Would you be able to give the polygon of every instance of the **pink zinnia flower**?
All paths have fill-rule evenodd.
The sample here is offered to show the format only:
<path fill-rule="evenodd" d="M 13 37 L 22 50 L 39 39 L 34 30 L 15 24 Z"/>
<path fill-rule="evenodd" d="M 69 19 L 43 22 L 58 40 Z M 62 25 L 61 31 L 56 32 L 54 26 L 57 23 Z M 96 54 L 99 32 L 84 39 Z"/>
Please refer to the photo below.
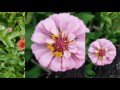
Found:
<path fill-rule="evenodd" d="M 91 43 L 91 44 L 88 50 L 90 52 L 88 53 L 90 60 L 91 58 L 92 63 L 96 65 L 103 66 L 104 65 L 111 64 L 112 63 L 114 58 L 115 58 L 116 54 L 116 49 L 114 45 L 113 46 L 112 42 L 106 39 L 99 39 L 95 41 Z"/>
<path fill-rule="evenodd" d="M 77 69 L 83 65 L 85 61 L 85 32 L 87 32 L 90 30 L 84 25 L 83 21 L 67 13 L 63 13 L 61 14 L 54 14 L 50 16 L 46 19 L 39 22 L 35 29 L 34 33 L 31 39 L 34 42 L 31 48 L 32 48 L 32 52 L 34 53 L 36 58 L 40 64 L 40 65 L 49 69 L 56 72 L 59 71 L 64 71 L 69 70 L 74 68 Z"/>

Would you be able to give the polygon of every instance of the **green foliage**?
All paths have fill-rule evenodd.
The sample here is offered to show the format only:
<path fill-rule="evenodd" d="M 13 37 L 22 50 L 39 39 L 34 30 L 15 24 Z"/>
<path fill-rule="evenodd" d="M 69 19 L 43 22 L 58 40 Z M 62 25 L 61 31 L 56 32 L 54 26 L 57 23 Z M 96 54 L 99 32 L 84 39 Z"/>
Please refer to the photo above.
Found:
<path fill-rule="evenodd" d="M 94 70 L 93 69 L 93 64 L 90 63 L 86 65 L 85 68 L 85 76 L 88 77 L 94 77 L 92 76 L 96 75 Z"/>
<path fill-rule="evenodd" d="M 91 28 L 91 32 L 93 33 L 89 33 L 85 35 L 87 36 L 86 39 L 86 62 L 88 63 L 85 68 L 85 73 L 86 77 L 93 77 L 95 74 L 95 70 L 94 72 L 93 66 L 94 65 L 90 64 L 92 62 L 89 62 L 88 51 L 88 49 L 91 43 L 97 39 L 104 38 L 108 39 L 109 40 L 114 44 L 120 44 L 120 38 L 119 40 L 120 36 L 120 12 L 101 12 L 100 15 L 100 22 L 99 20 L 100 24 L 100 30 L 92 30 Z"/>
<path fill-rule="evenodd" d="M 19 51 L 16 46 L 16 44 L 20 38 L 24 36 L 25 34 L 25 30 L 24 17 L 25 13 L 23 12 L 0 12 L 0 78 L 21 78 L 25 77 L 25 62 L 24 53 L 26 52 L 22 51 Z M 8 32 L 8 28 L 12 28 L 13 29 L 12 32 Z"/>
<path fill-rule="evenodd" d="M 77 13 L 76 16 L 77 16 L 82 20 L 83 20 L 86 25 L 88 24 L 88 22 L 92 20 L 95 16 L 94 15 L 90 13 L 83 12 L 81 13 Z"/>
<path fill-rule="evenodd" d="M 100 28 L 101 26 L 101 30 L 104 34 L 104 37 L 110 40 L 115 44 L 120 44 L 120 38 L 119 40 L 120 34 L 120 12 L 101 12 L 101 24 Z"/>
<path fill-rule="evenodd" d="M 41 72 L 41 68 L 37 66 L 34 66 L 33 68 L 26 72 L 26 77 L 31 78 L 38 78 L 40 76 Z"/>

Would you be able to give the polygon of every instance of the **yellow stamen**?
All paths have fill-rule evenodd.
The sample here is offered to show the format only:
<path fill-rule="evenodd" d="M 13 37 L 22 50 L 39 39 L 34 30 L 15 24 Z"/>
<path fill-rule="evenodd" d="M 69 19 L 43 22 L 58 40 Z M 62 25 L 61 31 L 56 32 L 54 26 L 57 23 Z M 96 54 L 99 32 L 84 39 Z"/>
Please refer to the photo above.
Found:
<path fill-rule="evenodd" d="M 60 32 L 60 35 L 62 35 L 62 32 Z"/>
<path fill-rule="evenodd" d="M 99 56 L 99 54 L 97 52 L 96 55 L 98 58 L 102 60 L 103 58 L 103 56 Z"/>
<path fill-rule="evenodd" d="M 102 49 L 98 48 L 98 52 L 99 51 Z"/>
<path fill-rule="evenodd" d="M 96 53 L 96 56 L 99 57 L 99 55 L 100 54 Z"/>
<path fill-rule="evenodd" d="M 53 44 L 48 44 L 47 47 L 52 53 L 54 50 L 54 49 L 52 45 Z"/>
<path fill-rule="evenodd" d="M 72 40 L 71 42 L 70 40 L 70 43 L 74 43 L 75 41 L 76 40 Z"/>
<path fill-rule="evenodd" d="M 56 38 L 57 37 L 53 34 L 52 33 L 51 37 L 54 41 Z"/>
<path fill-rule="evenodd" d="M 63 56 L 62 52 L 56 52 L 58 51 L 54 52 L 54 56 L 58 57 L 62 57 Z"/>
<path fill-rule="evenodd" d="M 103 56 L 99 56 L 98 58 L 102 60 L 103 58 Z"/>

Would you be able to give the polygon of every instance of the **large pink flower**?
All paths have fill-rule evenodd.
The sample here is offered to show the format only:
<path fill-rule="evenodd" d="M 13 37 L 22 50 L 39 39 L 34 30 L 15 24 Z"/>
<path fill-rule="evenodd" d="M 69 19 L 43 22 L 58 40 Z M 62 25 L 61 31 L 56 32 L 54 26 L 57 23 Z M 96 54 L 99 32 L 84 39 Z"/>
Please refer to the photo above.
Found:
<path fill-rule="evenodd" d="M 73 16 L 68 13 L 62 13 L 60 14 L 54 14 L 50 16 L 46 19 L 39 22 L 35 29 L 34 33 L 32 36 L 31 40 L 34 42 L 31 48 L 32 48 L 32 52 L 33 52 L 36 58 L 40 64 L 41 65 L 51 70 L 56 72 L 59 71 L 64 71 L 69 70 L 74 68 L 77 69 L 83 65 L 85 61 L 85 32 L 89 32 L 89 30 L 84 24 L 82 20 L 78 19 L 78 18 Z"/>
<path fill-rule="evenodd" d="M 112 63 L 114 58 L 115 58 L 116 54 L 116 49 L 114 45 L 112 44 L 113 43 L 106 39 L 99 39 L 95 41 L 91 43 L 91 44 L 88 50 L 90 52 L 88 54 L 93 64 L 95 64 L 101 66 L 105 65 L 110 64 Z"/>

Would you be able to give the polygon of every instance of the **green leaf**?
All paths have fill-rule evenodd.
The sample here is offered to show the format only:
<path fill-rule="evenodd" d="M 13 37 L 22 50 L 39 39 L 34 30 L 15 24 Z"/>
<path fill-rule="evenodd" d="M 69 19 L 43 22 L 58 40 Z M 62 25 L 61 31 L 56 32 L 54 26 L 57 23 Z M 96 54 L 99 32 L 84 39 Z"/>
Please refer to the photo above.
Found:
<path fill-rule="evenodd" d="M 0 25 L 0 30 L 5 30 L 6 28 L 5 27 Z"/>
<path fill-rule="evenodd" d="M 94 40 L 100 38 L 100 35 L 101 37 L 103 33 L 101 32 L 91 32 L 93 33 L 89 33 L 88 32 L 87 37 L 89 37 L 89 39 L 93 39 Z"/>
<path fill-rule="evenodd" d="M 32 12 L 28 12 L 26 16 L 25 23 L 25 24 L 29 24 L 32 20 L 34 13 Z"/>
<path fill-rule="evenodd" d="M 41 74 L 41 68 L 37 66 L 34 66 L 32 69 L 26 72 L 26 77 L 29 78 L 38 78 Z"/>
<path fill-rule="evenodd" d="M 3 50 L 2 49 L 1 47 L 0 49 L 0 55 L 5 54 L 7 53 Z"/>
<path fill-rule="evenodd" d="M 12 39 L 18 36 L 19 36 L 19 31 L 16 31 L 12 32 L 12 34 L 8 36 L 10 40 L 11 39 Z"/>
<path fill-rule="evenodd" d="M 26 25 L 26 29 L 25 34 L 26 32 L 25 38 L 27 42 L 26 45 L 26 49 L 31 49 L 32 42 L 31 39 L 32 35 L 34 31 L 35 26 L 34 26 L 30 24 L 31 25 Z"/>
<path fill-rule="evenodd" d="M 93 68 L 93 64 L 90 63 L 86 65 L 85 68 L 85 69 L 89 69 Z"/>
<path fill-rule="evenodd" d="M 114 34 L 120 34 L 120 30 L 116 30 L 115 29 Z"/>
<path fill-rule="evenodd" d="M 86 71 L 86 75 L 89 77 L 96 75 L 95 73 L 96 72 L 91 69 L 87 69 Z"/>
<path fill-rule="evenodd" d="M 10 47 L 14 47 L 14 45 L 12 41 L 10 41 L 12 40 L 8 38 L 6 41 L 7 43 Z"/>
<path fill-rule="evenodd" d="M 91 77 L 95 75 L 95 71 L 91 68 L 93 68 L 93 64 L 90 63 L 86 65 L 85 68 L 85 74 L 87 77 Z"/>
<path fill-rule="evenodd" d="M 87 13 L 79 13 L 77 16 L 84 21 L 85 25 L 86 24 L 94 18 L 95 16 L 91 14 Z"/>
<path fill-rule="evenodd" d="M 27 63 L 33 55 L 32 51 L 30 50 L 32 49 L 26 49 L 25 52 L 25 59 Z"/>
<path fill-rule="evenodd" d="M 25 24 L 24 23 L 20 23 L 19 25 L 22 31 L 23 29 L 25 32 Z"/>
<path fill-rule="evenodd" d="M 116 43 L 117 41 L 117 39 L 112 38 L 109 40 L 113 43 Z"/>

